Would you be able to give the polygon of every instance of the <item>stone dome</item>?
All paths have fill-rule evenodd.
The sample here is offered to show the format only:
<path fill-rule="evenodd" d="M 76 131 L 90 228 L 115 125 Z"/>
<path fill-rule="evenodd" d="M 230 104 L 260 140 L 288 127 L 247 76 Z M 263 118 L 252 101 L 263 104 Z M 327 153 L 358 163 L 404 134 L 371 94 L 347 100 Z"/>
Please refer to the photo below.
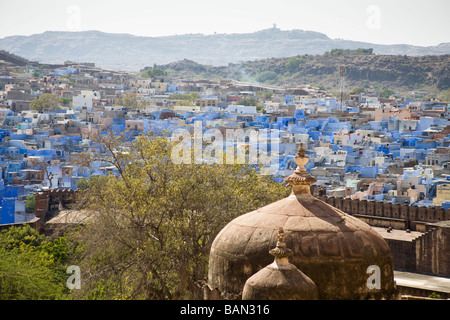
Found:
<path fill-rule="evenodd" d="M 312 279 L 318 288 L 319 299 L 373 299 L 391 298 L 395 291 L 392 256 L 389 247 L 382 237 L 367 224 L 357 218 L 347 214 L 310 195 L 310 184 L 318 180 L 308 174 L 304 166 L 308 161 L 304 150 L 300 149 L 295 159 L 298 166 L 294 173 L 284 180 L 292 185 L 292 195 L 251 212 L 242 215 L 229 222 L 218 234 L 212 244 L 209 261 L 208 285 L 211 290 L 218 290 L 223 298 L 240 298 L 242 293 L 246 280 L 271 262 L 271 257 L 266 254 L 276 244 L 279 227 L 284 229 L 286 243 L 293 251 L 290 262 Z M 379 272 L 379 288 L 367 285 L 370 275 L 374 265 Z"/>
<path fill-rule="evenodd" d="M 318 299 L 318 292 L 317 287 L 313 281 L 296 267 L 289 262 L 288 257 L 293 254 L 292 250 L 288 249 L 284 241 L 284 230 L 280 228 L 278 238 L 277 247 L 269 251 L 275 258 L 274 262 L 259 271 L 248 279 L 245 283 L 242 295 L 242 300 L 314 300 Z"/>

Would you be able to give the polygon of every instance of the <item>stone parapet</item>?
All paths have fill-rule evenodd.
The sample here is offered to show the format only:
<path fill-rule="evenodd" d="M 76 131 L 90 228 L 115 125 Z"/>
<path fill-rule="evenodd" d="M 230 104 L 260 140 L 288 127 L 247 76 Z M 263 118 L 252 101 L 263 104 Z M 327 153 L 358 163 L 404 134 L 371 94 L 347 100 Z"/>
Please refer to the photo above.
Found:
<path fill-rule="evenodd" d="M 348 214 L 361 216 L 364 221 L 370 219 L 370 225 L 383 227 L 390 226 L 405 230 L 407 229 L 425 232 L 426 224 L 450 220 L 450 209 L 446 210 L 440 206 L 430 207 L 419 207 L 415 205 L 399 204 L 381 201 L 369 200 L 362 200 L 346 198 L 329 197 L 325 195 L 315 196 L 336 208 L 341 210 Z M 390 224 L 395 223 L 395 227 Z"/>

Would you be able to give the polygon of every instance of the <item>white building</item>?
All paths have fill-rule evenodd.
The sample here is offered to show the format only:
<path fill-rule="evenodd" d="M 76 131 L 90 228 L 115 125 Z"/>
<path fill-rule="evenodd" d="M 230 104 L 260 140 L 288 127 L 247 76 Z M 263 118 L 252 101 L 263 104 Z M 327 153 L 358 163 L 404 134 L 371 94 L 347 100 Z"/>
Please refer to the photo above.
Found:
<path fill-rule="evenodd" d="M 227 109 L 228 112 L 235 113 L 244 113 L 249 114 L 247 113 L 253 114 L 257 112 L 256 106 L 252 106 L 234 105 L 229 105 Z"/>
<path fill-rule="evenodd" d="M 347 151 L 341 150 L 334 151 L 328 147 L 315 147 L 313 151 L 317 154 L 316 155 L 313 160 L 316 163 L 322 163 L 326 165 L 333 165 L 339 167 L 344 167 L 346 163 L 346 161 Z"/>
<path fill-rule="evenodd" d="M 73 96 L 73 107 L 85 107 L 92 108 L 93 104 L 93 100 L 97 100 L 101 98 L 101 94 L 97 91 L 83 90 L 78 94 Z"/>

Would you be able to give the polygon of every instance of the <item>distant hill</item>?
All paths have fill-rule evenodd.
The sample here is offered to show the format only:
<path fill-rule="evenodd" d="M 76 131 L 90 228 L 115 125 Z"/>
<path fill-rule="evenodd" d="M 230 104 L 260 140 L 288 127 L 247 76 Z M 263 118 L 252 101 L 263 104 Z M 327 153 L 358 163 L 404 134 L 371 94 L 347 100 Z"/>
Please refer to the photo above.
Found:
<path fill-rule="evenodd" d="M 203 65 L 190 60 L 183 60 L 157 66 L 169 75 L 189 79 L 201 78 L 220 79 L 232 78 L 237 80 L 282 85 L 282 84 L 293 85 L 293 84 L 322 86 L 328 89 L 338 89 L 340 84 L 339 77 L 340 66 L 344 66 L 347 89 L 358 86 L 369 86 L 384 87 L 394 90 L 416 90 L 423 88 L 442 91 L 450 89 L 450 55 L 428 56 L 380 55 L 334 50 L 334 54 L 310 55 L 301 55 L 292 57 L 263 59 L 231 64 L 227 66 L 213 66 Z M 152 67 L 147 67 L 142 70 L 147 70 Z"/>
<path fill-rule="evenodd" d="M 400 55 L 417 56 L 450 54 L 450 43 L 444 43 L 436 46 L 424 47 L 403 44 L 393 45 L 385 45 L 346 40 L 331 39 L 324 34 L 312 31 L 294 30 L 282 30 L 275 28 L 271 28 L 252 33 L 236 34 L 216 34 L 212 35 L 190 34 L 159 37 L 145 37 L 126 34 L 114 34 L 95 31 L 71 32 L 58 32 L 50 31 L 29 36 L 13 36 L 0 39 L 0 48 L 33 61 L 58 64 L 68 60 L 82 62 L 95 62 L 98 66 L 109 69 L 131 71 L 135 71 L 154 64 L 164 64 L 185 59 L 193 60 L 201 64 L 218 66 L 247 61 L 271 58 L 281 58 L 307 54 L 322 54 L 333 49 L 344 49 L 373 48 L 374 53 L 382 55 Z"/>

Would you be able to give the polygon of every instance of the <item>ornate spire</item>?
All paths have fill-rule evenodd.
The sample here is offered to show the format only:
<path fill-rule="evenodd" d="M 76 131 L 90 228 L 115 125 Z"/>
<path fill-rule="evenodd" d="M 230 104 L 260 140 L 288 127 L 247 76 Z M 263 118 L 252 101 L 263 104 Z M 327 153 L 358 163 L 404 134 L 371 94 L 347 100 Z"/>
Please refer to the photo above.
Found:
<path fill-rule="evenodd" d="M 308 163 L 309 159 L 306 155 L 306 151 L 304 147 L 303 143 L 301 143 L 297 153 L 299 154 L 294 158 L 297 165 L 298 165 L 296 169 L 293 174 L 286 178 L 285 181 L 293 186 L 293 194 L 301 194 L 310 193 L 309 186 L 317 181 L 317 179 L 309 174 L 304 166 Z M 295 187 L 297 186 L 303 186 L 301 187 Z M 303 187 L 307 185 L 307 188 Z"/>
<path fill-rule="evenodd" d="M 285 242 L 284 243 L 285 234 L 283 228 L 280 227 L 279 230 L 278 236 L 278 240 L 275 248 L 270 250 L 269 253 L 274 256 L 275 256 L 276 260 L 286 258 L 292 255 L 293 255 L 293 251 L 291 249 L 287 248 Z"/>
<path fill-rule="evenodd" d="M 314 300 L 318 299 L 318 290 L 316 285 L 307 275 L 302 272 L 294 265 L 289 262 L 288 257 L 292 255 L 293 251 L 287 248 L 284 239 L 285 235 L 283 230 L 280 226 L 278 236 L 278 240 L 275 248 L 269 251 L 275 257 L 275 261 L 251 276 L 245 283 L 242 293 L 242 300 L 285 300 L 289 299 L 300 300 Z"/>

